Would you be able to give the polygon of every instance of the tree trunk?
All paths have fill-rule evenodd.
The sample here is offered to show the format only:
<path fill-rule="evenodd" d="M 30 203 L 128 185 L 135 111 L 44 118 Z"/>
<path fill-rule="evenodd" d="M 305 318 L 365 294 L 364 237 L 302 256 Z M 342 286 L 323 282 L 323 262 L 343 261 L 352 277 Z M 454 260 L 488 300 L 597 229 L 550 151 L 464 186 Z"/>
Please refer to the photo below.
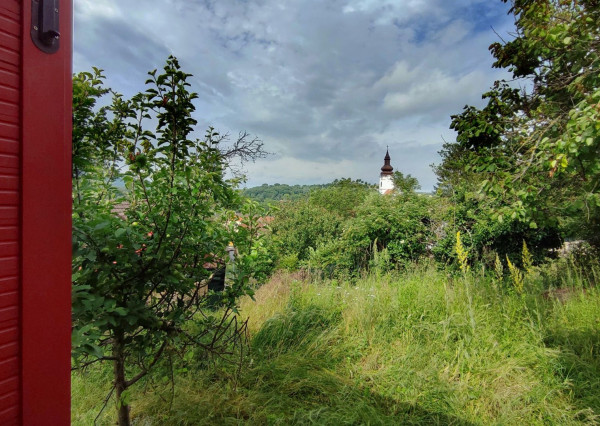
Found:
<path fill-rule="evenodd" d="M 115 357 L 114 366 L 114 382 L 117 400 L 118 420 L 118 426 L 130 426 L 130 416 L 129 405 L 123 404 L 122 397 L 123 393 L 126 389 L 125 370 L 125 359 L 123 342 L 124 338 L 123 333 L 118 333 L 115 337 L 115 342 L 113 348 L 113 356 Z"/>

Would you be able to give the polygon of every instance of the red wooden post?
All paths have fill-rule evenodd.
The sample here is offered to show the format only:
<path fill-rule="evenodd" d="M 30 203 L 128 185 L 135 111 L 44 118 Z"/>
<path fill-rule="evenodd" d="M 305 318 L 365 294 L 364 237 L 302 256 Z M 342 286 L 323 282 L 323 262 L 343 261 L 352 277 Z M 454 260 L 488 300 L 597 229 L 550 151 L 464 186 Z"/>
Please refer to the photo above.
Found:
<path fill-rule="evenodd" d="M 71 96 L 72 0 L 57 0 L 55 9 L 59 10 L 60 47 L 56 53 L 44 53 L 33 44 L 31 33 L 32 0 L 3 0 L 0 4 L 0 424 L 51 425 L 68 425 L 70 421 L 70 325 L 71 187 L 70 171 L 71 151 Z"/>

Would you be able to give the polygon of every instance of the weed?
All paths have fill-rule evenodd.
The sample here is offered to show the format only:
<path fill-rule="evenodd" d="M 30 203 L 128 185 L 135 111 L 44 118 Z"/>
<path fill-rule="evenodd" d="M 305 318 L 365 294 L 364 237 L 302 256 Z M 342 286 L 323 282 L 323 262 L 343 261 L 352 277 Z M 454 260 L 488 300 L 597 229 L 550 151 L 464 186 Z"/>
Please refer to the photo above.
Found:
<path fill-rule="evenodd" d="M 456 241 L 455 250 L 457 254 L 461 271 L 465 273 L 469 271 L 468 256 L 468 251 L 464 247 L 461 240 L 460 231 L 458 231 L 456 235 Z"/>
<path fill-rule="evenodd" d="M 522 294 L 524 287 L 524 278 L 522 273 L 517 266 L 513 264 L 507 256 L 507 262 L 510 273 L 512 283 L 515 290 L 518 294 Z"/>

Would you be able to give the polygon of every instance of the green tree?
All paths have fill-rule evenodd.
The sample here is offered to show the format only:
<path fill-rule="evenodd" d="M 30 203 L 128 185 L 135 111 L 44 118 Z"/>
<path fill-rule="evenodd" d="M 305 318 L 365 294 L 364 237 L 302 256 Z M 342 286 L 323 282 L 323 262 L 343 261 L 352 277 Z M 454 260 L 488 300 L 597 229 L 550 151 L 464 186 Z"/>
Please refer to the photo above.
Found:
<path fill-rule="evenodd" d="M 421 188 L 421 187 L 417 179 L 409 174 L 405 175 L 399 171 L 395 171 L 392 177 L 394 184 L 396 190 L 403 194 L 410 194 L 414 193 Z"/>
<path fill-rule="evenodd" d="M 345 178 L 339 180 L 337 179 L 325 188 L 311 191 L 309 198 L 311 204 L 315 206 L 321 207 L 334 214 L 340 215 L 344 219 L 355 215 L 357 207 L 360 206 L 369 194 L 374 192 L 374 186 L 360 180 L 353 181 L 353 179 Z"/>
<path fill-rule="evenodd" d="M 286 201 L 279 204 L 275 213 L 275 219 L 272 226 L 274 239 L 285 264 L 290 268 L 308 260 L 312 252 L 334 240 L 338 240 L 345 222 L 356 215 L 357 210 L 367 197 L 375 191 L 373 186 L 360 180 L 340 179 L 329 184 L 324 188 L 315 187 L 306 198 L 293 201 Z"/>
<path fill-rule="evenodd" d="M 234 189 L 235 182 L 225 180 L 226 157 L 220 148 L 221 136 L 210 128 L 203 140 L 191 138 L 196 121 L 192 116 L 196 94 L 189 91 L 188 74 L 182 72 L 175 58 L 169 57 L 162 73 L 150 72 L 146 91 L 126 100 L 114 93 L 110 106 L 96 109 L 97 100 L 109 91 L 103 87 L 101 71 L 77 74 L 74 78 L 73 185 L 73 355 L 77 367 L 108 360 L 114 365 L 114 390 L 117 398 L 119 425 L 129 424 L 128 389 L 157 366 L 165 354 L 192 346 L 216 355 L 231 353 L 230 341 L 241 340 L 245 324 L 238 324 L 235 316 L 236 302 L 239 296 L 251 293 L 246 273 L 237 275 L 231 285 L 218 297 L 220 310 L 211 314 L 207 307 L 207 284 L 211 274 L 204 265 L 225 261 L 227 243 L 236 239 L 232 227 L 225 226 L 236 218 L 234 214 L 241 201 Z M 146 122 L 156 122 L 156 131 L 146 130 Z M 244 265 L 246 253 L 240 253 L 240 262 Z M 126 189 L 118 189 L 118 182 L 124 182 Z M 250 242 L 245 248 L 252 251 Z"/>
<path fill-rule="evenodd" d="M 294 256 L 296 260 L 302 261 L 308 259 L 310 252 L 338 235 L 343 219 L 338 215 L 329 211 L 323 207 L 316 206 L 307 199 L 283 202 L 278 206 L 272 226 L 273 238 L 281 256 Z"/>
<path fill-rule="evenodd" d="M 356 209 L 356 213 L 341 224 L 335 236 L 317 248 L 312 254 L 311 259 L 312 265 L 332 274 L 342 274 L 357 275 L 362 270 L 367 270 L 379 254 L 389 260 L 390 266 L 402 266 L 409 262 L 417 260 L 426 253 L 428 244 L 431 244 L 432 235 L 429 226 L 429 218 L 432 213 L 432 198 L 420 195 L 383 196 L 374 191 Z"/>
<path fill-rule="evenodd" d="M 600 222 L 600 155 L 600 81 L 599 70 L 600 10 L 597 0 L 513 0 L 510 11 L 515 17 L 516 35 L 511 41 L 491 44 L 490 49 L 496 60 L 493 66 L 511 71 L 516 80 L 522 82 L 522 89 L 515 89 L 515 83 L 497 82 L 489 92 L 484 94 L 487 104 L 484 108 L 465 107 L 462 113 L 453 117 L 452 126 L 457 132 L 457 143 L 444 146 L 442 166 L 437 169 L 442 188 L 457 184 L 457 178 L 466 176 L 487 195 L 485 202 L 499 220 L 507 218 L 524 222 L 533 227 L 543 224 L 556 225 L 557 219 L 578 216 L 579 230 L 588 229 L 588 237 L 598 238 Z"/>
<path fill-rule="evenodd" d="M 246 196 L 265 205 L 272 204 L 284 200 L 293 200 L 302 198 L 308 195 L 310 191 L 326 187 L 327 185 L 318 184 L 316 185 L 293 185 L 277 184 L 273 185 L 263 184 L 263 185 L 242 190 L 242 193 Z"/>

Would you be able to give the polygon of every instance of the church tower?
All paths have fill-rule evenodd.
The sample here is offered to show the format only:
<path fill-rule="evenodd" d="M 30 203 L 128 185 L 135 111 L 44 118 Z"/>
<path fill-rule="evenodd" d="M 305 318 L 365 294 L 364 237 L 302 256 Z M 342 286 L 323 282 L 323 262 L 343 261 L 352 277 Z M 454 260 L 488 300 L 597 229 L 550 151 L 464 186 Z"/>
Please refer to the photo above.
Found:
<path fill-rule="evenodd" d="M 390 193 L 394 189 L 393 174 L 393 168 L 390 163 L 389 149 L 388 149 L 384 158 L 384 164 L 381 169 L 380 179 L 379 184 L 379 191 L 382 195 Z"/>

